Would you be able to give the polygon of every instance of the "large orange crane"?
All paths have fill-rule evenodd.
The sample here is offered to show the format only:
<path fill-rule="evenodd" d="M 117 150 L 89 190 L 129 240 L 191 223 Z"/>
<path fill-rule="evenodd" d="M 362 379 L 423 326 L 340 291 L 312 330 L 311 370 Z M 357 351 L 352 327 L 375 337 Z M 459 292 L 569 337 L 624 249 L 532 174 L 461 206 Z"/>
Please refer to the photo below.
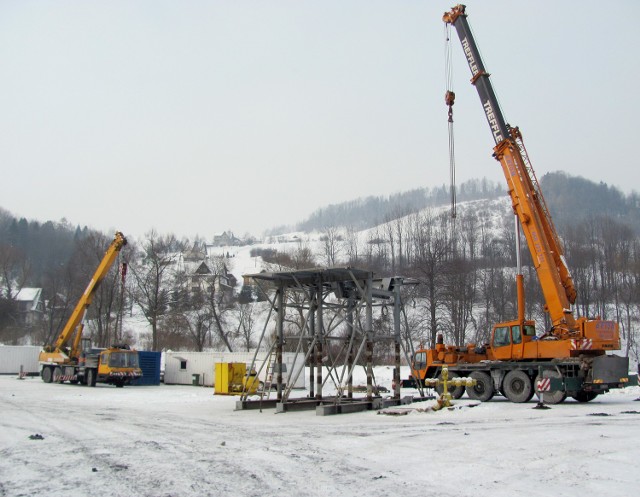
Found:
<path fill-rule="evenodd" d="M 540 336 L 536 336 L 535 323 L 525 319 L 523 280 L 519 266 L 517 275 L 518 315 L 516 320 L 496 324 L 493 328 L 490 343 L 482 346 L 471 344 L 464 347 L 446 346 L 440 335 L 434 348 L 417 350 L 412 366 L 412 376 L 415 381 L 438 376 L 444 364 L 455 375 L 468 375 L 476 379 L 476 386 L 466 388 L 469 396 L 481 400 L 488 400 L 498 391 L 514 402 L 525 402 L 531 399 L 539 380 L 553 388 L 544 395 L 545 402 L 559 403 L 569 395 L 580 401 L 590 401 L 600 393 L 637 382 L 637 378 L 628 374 L 628 358 L 609 355 L 605 352 L 620 349 L 618 322 L 597 318 L 575 317 L 571 307 L 576 299 L 576 290 L 564 257 L 562 247 L 523 142 L 520 130 L 506 123 L 468 23 L 465 5 L 457 5 L 443 15 L 443 21 L 456 29 L 472 75 L 471 82 L 476 88 L 495 143 L 493 155 L 502 166 L 514 212 L 528 245 L 544 297 L 551 324 L 550 329 Z M 451 106 L 455 97 L 448 91 L 445 100 Z M 463 386 L 453 392 L 454 397 L 463 395 Z"/>

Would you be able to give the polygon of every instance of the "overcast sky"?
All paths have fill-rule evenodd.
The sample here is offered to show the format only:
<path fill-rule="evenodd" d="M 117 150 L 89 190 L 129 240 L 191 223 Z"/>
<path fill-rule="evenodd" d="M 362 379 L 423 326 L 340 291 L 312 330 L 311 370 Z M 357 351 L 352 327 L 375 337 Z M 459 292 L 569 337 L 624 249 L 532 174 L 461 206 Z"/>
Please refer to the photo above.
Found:
<path fill-rule="evenodd" d="M 321 206 L 370 195 L 386 195 L 418 187 L 449 184 L 449 168 L 446 116 L 443 12 L 455 2 L 428 0 L 253 0 L 109 0 L 0 0 L 0 206 L 17 216 L 44 221 L 66 218 L 73 224 L 139 236 L 150 230 L 208 238 L 221 230 L 257 234 L 276 225 L 297 223 Z M 537 175 L 559 170 L 619 187 L 622 191 L 640 190 L 638 155 L 640 1 L 521 2 L 467 0 L 468 17 L 508 122 L 520 126 Z M 493 141 L 456 36 L 452 41 L 456 103 L 454 110 L 458 182 L 483 177 L 504 182 L 499 164 L 491 158 Z"/>

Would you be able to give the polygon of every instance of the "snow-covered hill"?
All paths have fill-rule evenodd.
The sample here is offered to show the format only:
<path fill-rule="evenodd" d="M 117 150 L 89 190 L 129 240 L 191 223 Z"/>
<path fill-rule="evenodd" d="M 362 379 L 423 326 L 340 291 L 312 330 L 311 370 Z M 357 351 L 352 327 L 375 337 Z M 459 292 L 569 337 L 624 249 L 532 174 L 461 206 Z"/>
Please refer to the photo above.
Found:
<path fill-rule="evenodd" d="M 257 249 L 271 249 L 286 253 L 293 252 L 301 247 L 308 247 L 316 257 L 319 264 L 322 256 L 325 232 L 292 232 L 268 236 L 262 242 L 251 245 L 237 246 L 225 246 L 215 249 L 213 253 L 217 253 L 221 255 L 228 254 L 232 257 L 229 263 L 230 269 L 241 285 L 243 275 L 257 273 L 264 269 L 264 263 L 261 257 L 252 257 L 251 252 Z M 457 217 L 461 218 L 472 212 L 476 214 L 487 231 L 494 236 L 499 236 L 505 216 L 511 215 L 511 206 L 509 198 L 505 195 L 503 198 L 487 200 L 477 200 L 459 203 L 457 207 Z M 450 206 L 442 206 L 426 209 L 418 213 L 370 228 L 356 232 L 358 242 L 362 246 L 376 233 L 386 233 L 388 225 L 398 222 L 409 223 L 409 218 L 413 216 L 428 216 L 435 217 L 439 215 L 448 213 Z M 346 262 L 346 252 L 340 251 L 338 265 Z M 337 228 L 337 232 L 344 238 L 346 234 L 346 228 Z"/>

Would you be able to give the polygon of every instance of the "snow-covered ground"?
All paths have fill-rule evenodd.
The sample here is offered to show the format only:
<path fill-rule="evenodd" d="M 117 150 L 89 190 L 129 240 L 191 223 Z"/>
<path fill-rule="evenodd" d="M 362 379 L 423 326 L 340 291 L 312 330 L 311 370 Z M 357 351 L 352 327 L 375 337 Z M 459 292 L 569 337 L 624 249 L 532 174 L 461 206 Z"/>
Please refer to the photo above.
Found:
<path fill-rule="evenodd" d="M 96 388 L 68 385 L 45 384 L 38 378 L 19 380 L 12 376 L 0 376 L 0 496 L 151 496 L 155 497 L 224 496 L 440 496 L 444 497 L 587 496 L 627 497 L 637 494 L 640 478 L 637 468 L 640 451 L 640 407 L 638 387 L 606 394 L 585 405 L 570 401 L 547 410 L 532 409 L 537 403 L 512 404 L 501 399 L 471 407 L 465 397 L 456 403 L 457 409 L 434 412 L 427 409 L 433 401 L 410 405 L 406 416 L 390 416 L 371 411 L 333 416 L 316 416 L 314 412 L 234 411 L 236 398 L 214 395 L 212 389 L 188 386 L 128 387 L 120 389 L 99 384 Z M 383 368 L 375 373 L 381 384 L 387 384 L 391 368 Z"/>

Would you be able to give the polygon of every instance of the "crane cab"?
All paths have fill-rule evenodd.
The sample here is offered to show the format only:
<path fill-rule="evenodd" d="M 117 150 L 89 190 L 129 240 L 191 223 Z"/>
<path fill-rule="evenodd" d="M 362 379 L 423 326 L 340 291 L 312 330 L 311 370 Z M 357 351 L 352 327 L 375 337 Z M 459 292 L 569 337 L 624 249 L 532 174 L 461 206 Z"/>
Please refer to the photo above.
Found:
<path fill-rule="evenodd" d="M 526 356 L 525 349 L 529 348 L 528 344 L 535 340 L 536 336 L 535 326 L 535 322 L 531 321 L 526 321 L 523 323 L 519 320 L 495 324 L 493 328 L 490 345 L 490 358 L 493 360 L 505 360 L 522 359 Z"/>

